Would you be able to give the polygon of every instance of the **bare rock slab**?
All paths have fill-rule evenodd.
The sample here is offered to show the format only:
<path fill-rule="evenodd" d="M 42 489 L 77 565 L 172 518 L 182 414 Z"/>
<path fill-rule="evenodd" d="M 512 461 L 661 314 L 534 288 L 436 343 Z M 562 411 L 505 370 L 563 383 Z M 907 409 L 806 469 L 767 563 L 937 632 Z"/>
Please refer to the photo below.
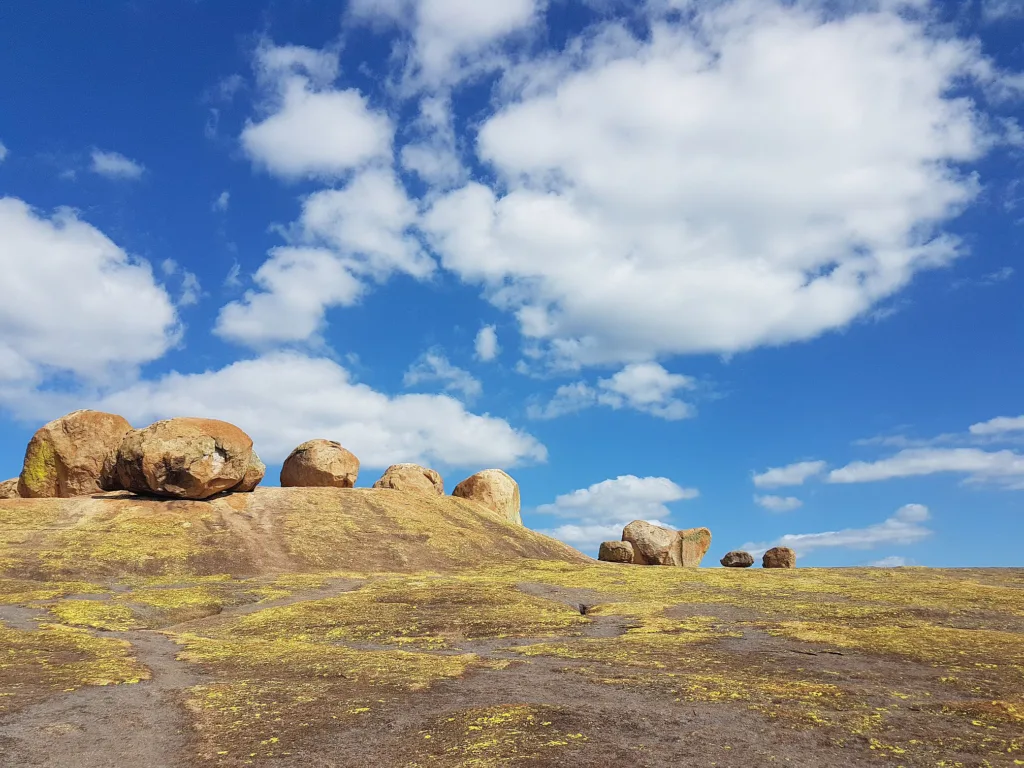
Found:
<path fill-rule="evenodd" d="M 283 464 L 280 479 L 282 487 L 321 487 L 350 488 L 354 487 L 360 468 L 360 463 L 357 457 L 336 442 L 323 439 L 317 439 L 305 442 L 292 451 Z"/>
<path fill-rule="evenodd" d="M 501 469 L 488 469 L 475 474 L 459 483 L 453 491 L 451 495 L 479 503 L 499 514 L 507 521 L 516 525 L 522 525 L 520 494 L 518 483 Z"/>
<path fill-rule="evenodd" d="M 117 454 L 123 438 L 132 428 L 128 421 L 118 415 L 82 409 L 52 421 L 38 430 L 28 444 L 18 487 L 20 496 L 27 498 L 65 498 L 90 495 L 119 488 L 115 466 Z"/>

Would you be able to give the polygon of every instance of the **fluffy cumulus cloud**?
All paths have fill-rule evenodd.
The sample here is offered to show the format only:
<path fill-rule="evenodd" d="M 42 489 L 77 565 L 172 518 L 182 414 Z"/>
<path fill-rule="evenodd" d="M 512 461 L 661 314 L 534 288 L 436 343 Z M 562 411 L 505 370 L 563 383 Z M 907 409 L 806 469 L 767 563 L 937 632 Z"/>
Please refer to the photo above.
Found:
<path fill-rule="evenodd" d="M 290 179 L 306 177 L 337 177 L 372 161 L 390 157 L 394 127 L 386 114 L 371 108 L 366 99 L 357 89 L 333 89 L 332 84 L 338 75 L 337 54 L 298 46 L 266 46 L 258 50 L 255 62 L 258 77 L 266 95 L 265 116 L 247 125 L 241 136 L 242 146 L 251 159 L 275 174 Z"/>
<path fill-rule="evenodd" d="M 652 20 L 649 39 L 612 24 L 570 43 L 564 52 L 512 66 L 502 83 L 503 106 L 481 125 L 476 153 L 498 173 L 496 184 L 469 183 L 434 201 L 423 223 L 446 268 L 483 287 L 493 304 L 516 314 L 523 334 L 561 361 L 586 364 L 640 361 L 662 355 L 702 352 L 726 353 L 808 339 L 844 326 L 908 284 L 917 272 L 956 259 L 962 247 L 938 229 L 977 195 L 977 182 L 957 165 L 981 156 L 991 144 L 982 113 L 970 100 L 952 95 L 954 86 L 973 74 L 992 71 L 971 41 L 932 36 L 927 24 L 884 10 L 860 10 L 836 17 L 814 3 L 732 2 L 700 5 L 689 25 Z"/>
<path fill-rule="evenodd" d="M 494 360 L 500 352 L 500 348 L 498 341 L 496 328 L 492 325 L 482 327 L 475 339 L 475 353 L 478 360 L 485 362 L 489 362 Z"/>
<path fill-rule="evenodd" d="M 425 384 L 441 384 L 444 391 L 460 394 L 465 400 L 472 400 L 480 396 L 483 392 L 481 383 L 468 372 L 451 364 L 440 349 L 432 349 L 423 354 L 404 374 L 403 382 L 406 387 L 415 387 Z"/>
<path fill-rule="evenodd" d="M 819 549 L 832 548 L 868 549 L 888 545 L 907 545 L 917 543 L 933 534 L 932 530 L 923 525 L 930 517 L 928 507 L 918 504 L 906 504 L 884 521 L 864 528 L 805 534 L 787 534 L 770 543 L 747 543 L 741 548 L 759 556 L 773 546 L 783 546 L 791 548 L 800 555 L 807 554 Z"/>
<path fill-rule="evenodd" d="M 689 377 L 669 372 L 657 363 L 637 363 L 628 365 L 609 378 L 600 379 L 595 388 L 582 381 L 560 386 L 551 400 L 543 406 L 533 405 L 528 409 L 529 417 L 537 419 L 550 419 L 600 405 L 618 410 L 625 408 L 634 410 L 667 420 L 679 420 L 693 416 L 692 406 L 676 397 L 675 393 L 681 389 L 693 389 L 694 381 Z"/>
<path fill-rule="evenodd" d="M 138 180 L 145 172 L 145 166 L 117 152 L 94 149 L 91 154 L 91 164 L 90 169 L 97 174 L 112 179 Z"/>
<path fill-rule="evenodd" d="M 754 502 L 763 508 L 773 512 L 785 512 L 795 510 L 803 506 L 803 502 L 799 498 L 793 497 L 783 497 L 775 495 L 754 495 Z"/>
<path fill-rule="evenodd" d="M 828 476 L 829 483 L 858 483 L 882 481 L 896 478 L 917 477 L 943 473 L 967 474 L 969 481 L 995 483 L 1016 489 L 1024 489 L 1024 456 L 1009 450 L 987 451 L 975 448 L 911 448 L 899 452 L 892 456 L 872 462 L 857 461 L 831 471 Z"/>
<path fill-rule="evenodd" d="M 122 414 L 137 426 L 184 414 L 222 419 L 238 425 L 253 437 L 259 454 L 270 463 L 281 462 L 296 445 L 316 437 L 337 440 L 355 453 L 366 468 L 383 468 L 400 461 L 472 469 L 513 466 L 546 461 L 546 448 L 536 439 L 499 418 L 468 412 L 462 403 L 445 395 L 386 395 L 356 381 L 346 369 L 330 359 L 281 352 L 241 361 L 219 369 L 193 374 L 173 373 L 88 400 L 89 406 Z M 46 418 L 82 405 L 86 398 L 37 393 L 18 408 L 25 418 Z"/>
<path fill-rule="evenodd" d="M 804 461 L 785 466 L 769 469 L 762 473 L 755 474 L 752 479 L 755 486 L 767 488 L 801 485 L 807 480 L 822 473 L 828 465 L 823 461 Z"/>
<path fill-rule="evenodd" d="M 621 539 L 622 527 L 634 520 L 639 519 L 659 524 L 667 522 L 672 513 L 667 505 L 674 502 L 696 498 L 699 494 L 698 489 L 682 487 L 665 477 L 638 477 L 631 474 L 610 479 L 558 496 L 553 503 L 542 505 L 535 510 L 538 514 L 571 521 L 542 532 L 583 549 L 596 549 L 601 541 Z"/>
<path fill-rule="evenodd" d="M 61 209 L 49 216 L 33 209 L 20 199 L 0 197 L 0 270 L 4 274 L 5 292 L 0 307 L 0 386 L 33 383 L 49 373 L 68 373 L 91 379 L 101 379 L 161 357 L 180 337 L 175 308 L 165 289 L 156 282 L 149 264 L 135 259 L 70 209 Z"/>
<path fill-rule="evenodd" d="M 970 426 L 969 431 L 971 435 L 980 436 L 1000 436 L 1009 433 L 1020 432 L 1024 432 L 1024 416 L 1016 417 L 998 417 L 985 422 L 975 424 Z"/>

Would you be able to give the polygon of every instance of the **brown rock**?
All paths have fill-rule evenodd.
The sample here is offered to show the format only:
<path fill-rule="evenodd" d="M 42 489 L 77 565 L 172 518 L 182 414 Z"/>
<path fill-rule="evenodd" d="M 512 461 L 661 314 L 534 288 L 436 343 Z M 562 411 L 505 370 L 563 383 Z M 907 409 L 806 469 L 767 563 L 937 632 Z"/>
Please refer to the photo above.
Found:
<path fill-rule="evenodd" d="M 117 452 L 123 438 L 131 429 L 131 425 L 122 417 L 112 414 L 81 409 L 49 423 L 37 431 L 28 445 L 18 487 L 20 496 L 27 498 L 43 498 L 84 496 L 118 488 L 115 466 Z"/>
<path fill-rule="evenodd" d="M 762 561 L 762 568 L 796 568 L 796 554 L 792 549 L 784 547 L 775 547 L 765 552 Z"/>
<path fill-rule="evenodd" d="M 680 530 L 678 534 L 680 553 L 680 562 L 683 567 L 699 567 L 702 560 L 710 547 L 712 535 L 710 530 L 705 527 Z"/>
<path fill-rule="evenodd" d="M 232 490 L 236 492 L 246 493 L 254 491 L 263 479 L 266 471 L 266 466 L 260 459 L 256 452 L 252 450 L 248 467 L 242 481 Z"/>
<path fill-rule="evenodd" d="M 360 464 L 358 458 L 344 448 L 338 442 L 318 439 L 306 442 L 296 448 L 285 461 L 279 478 L 283 487 L 327 487 L 352 488 L 357 480 Z"/>
<path fill-rule="evenodd" d="M 19 478 L 15 478 L 6 481 L 0 482 L 0 500 L 5 499 L 21 498 L 18 490 Z"/>
<path fill-rule="evenodd" d="M 414 464 L 406 463 L 393 465 L 387 469 L 381 478 L 372 487 L 378 489 L 382 488 L 421 493 L 444 495 L 444 486 L 442 477 L 434 470 Z"/>
<path fill-rule="evenodd" d="M 754 563 L 754 558 L 751 554 L 744 551 L 729 551 L 720 561 L 721 565 L 725 567 L 742 568 L 751 567 Z"/>
<path fill-rule="evenodd" d="M 520 506 L 520 493 L 518 485 L 507 473 L 498 469 L 488 469 L 471 476 L 457 485 L 451 495 L 480 503 L 500 515 L 511 524 L 522 525 Z"/>
<path fill-rule="evenodd" d="M 622 540 L 631 543 L 634 551 L 634 563 L 646 565 L 666 565 L 681 566 L 681 560 L 679 532 L 653 525 L 644 521 L 637 520 L 630 523 L 623 529 Z"/>
<path fill-rule="evenodd" d="M 632 563 L 634 559 L 634 552 L 633 545 L 627 541 L 609 541 L 601 544 L 598 559 L 602 561 L 618 563 Z"/>
<path fill-rule="evenodd" d="M 176 418 L 158 422 L 144 429 L 131 431 L 124 437 L 118 454 L 117 471 L 122 487 L 133 492 L 184 499 L 202 500 L 239 486 L 249 472 L 252 455 L 252 439 L 238 427 L 222 421 L 197 418 Z"/>

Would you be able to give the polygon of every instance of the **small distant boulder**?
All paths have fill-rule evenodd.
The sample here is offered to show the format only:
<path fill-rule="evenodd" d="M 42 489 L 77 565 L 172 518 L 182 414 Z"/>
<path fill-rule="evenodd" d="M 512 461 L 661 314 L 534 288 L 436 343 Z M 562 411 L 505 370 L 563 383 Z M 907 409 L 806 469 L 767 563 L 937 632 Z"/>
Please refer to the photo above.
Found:
<path fill-rule="evenodd" d="M 104 491 L 115 490 L 119 487 L 115 466 L 117 453 L 123 438 L 132 428 L 126 420 L 118 415 L 88 410 L 80 410 L 50 422 L 38 430 L 28 444 L 18 485 L 19 496 L 30 498 L 64 498 L 90 495 Z"/>
<path fill-rule="evenodd" d="M 766 551 L 762 559 L 762 568 L 796 568 L 796 554 L 792 549 L 785 547 L 776 547 Z"/>
<path fill-rule="evenodd" d="M 622 541 L 631 543 L 634 553 L 633 563 L 648 565 L 682 566 L 679 542 L 679 532 L 653 525 L 645 521 L 635 520 L 623 528 Z"/>
<path fill-rule="evenodd" d="M 686 567 L 699 567 L 703 558 L 709 550 L 712 536 L 711 531 L 705 527 L 694 528 L 682 530 L 678 532 L 681 566 Z"/>
<path fill-rule="evenodd" d="M 182 499 L 201 500 L 238 487 L 250 470 L 253 453 L 252 439 L 239 428 L 226 422 L 199 418 L 175 418 L 158 422 L 146 428 L 129 432 L 121 443 L 117 460 L 117 473 L 122 487 L 135 493 Z"/>
<path fill-rule="evenodd" d="M 754 558 L 750 553 L 743 551 L 729 551 L 720 561 L 721 565 L 725 567 L 740 568 L 746 568 L 751 567 L 754 563 Z"/>
<path fill-rule="evenodd" d="M 633 563 L 634 559 L 634 552 L 633 545 L 627 541 L 609 541 L 601 544 L 598 559 L 602 561 L 618 563 Z"/>
<path fill-rule="evenodd" d="M 482 504 L 503 517 L 507 522 L 522 526 L 520 494 L 518 484 L 504 471 L 497 469 L 488 469 L 471 476 L 457 485 L 451 495 Z"/>
<path fill-rule="evenodd" d="M 352 488 L 357 480 L 360 464 L 357 457 L 336 442 L 322 439 L 307 441 L 296 448 L 285 460 L 280 477 L 282 487 L 323 487 Z"/>
<path fill-rule="evenodd" d="M 262 482 L 266 472 L 266 467 L 255 451 L 251 451 L 248 467 L 244 476 L 239 485 L 230 490 L 237 492 L 246 493 L 254 491 L 257 486 Z"/>
<path fill-rule="evenodd" d="M 378 489 L 389 489 L 419 493 L 439 495 L 444 495 L 444 485 L 442 477 L 434 470 L 416 464 L 404 463 L 390 466 L 378 481 L 374 483 L 373 488 Z"/>
<path fill-rule="evenodd" d="M 0 482 L 0 500 L 5 499 L 21 498 L 18 490 L 19 478 L 15 478 L 6 481 Z"/>

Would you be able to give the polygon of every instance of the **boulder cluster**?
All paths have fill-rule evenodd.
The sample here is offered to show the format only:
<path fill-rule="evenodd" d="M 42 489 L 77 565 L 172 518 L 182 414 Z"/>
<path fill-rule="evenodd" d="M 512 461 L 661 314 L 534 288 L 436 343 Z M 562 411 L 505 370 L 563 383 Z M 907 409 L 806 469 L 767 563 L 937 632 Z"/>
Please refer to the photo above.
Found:
<path fill-rule="evenodd" d="M 121 416 L 83 409 L 46 424 L 35 433 L 27 448 L 20 477 L 0 483 L 0 498 L 65 498 L 114 491 L 129 491 L 136 494 L 172 499 L 206 500 L 219 494 L 252 492 L 262 482 L 267 468 L 253 449 L 253 441 L 244 431 L 227 422 L 198 418 L 176 418 L 160 421 L 142 429 L 135 429 Z M 297 447 L 283 463 L 280 479 L 282 487 L 316 487 L 353 488 L 361 466 L 358 458 L 335 441 L 313 439 Z M 510 523 L 521 525 L 519 485 L 501 469 L 487 469 L 459 482 L 451 495 L 482 505 Z M 444 481 L 436 471 L 413 464 L 396 464 L 388 468 L 372 488 L 444 496 Z"/>
<path fill-rule="evenodd" d="M 704 527 L 682 530 L 672 530 L 637 519 L 624 527 L 621 541 L 604 542 L 600 548 L 598 559 L 609 562 L 686 567 L 698 567 L 710 547 L 711 531 Z"/>
<path fill-rule="evenodd" d="M 792 549 L 785 547 L 775 547 L 766 551 L 762 558 L 762 568 L 796 568 L 796 554 Z M 754 563 L 754 557 L 748 552 L 737 550 L 728 552 L 720 561 L 721 565 L 725 567 L 740 568 L 751 567 Z"/>

